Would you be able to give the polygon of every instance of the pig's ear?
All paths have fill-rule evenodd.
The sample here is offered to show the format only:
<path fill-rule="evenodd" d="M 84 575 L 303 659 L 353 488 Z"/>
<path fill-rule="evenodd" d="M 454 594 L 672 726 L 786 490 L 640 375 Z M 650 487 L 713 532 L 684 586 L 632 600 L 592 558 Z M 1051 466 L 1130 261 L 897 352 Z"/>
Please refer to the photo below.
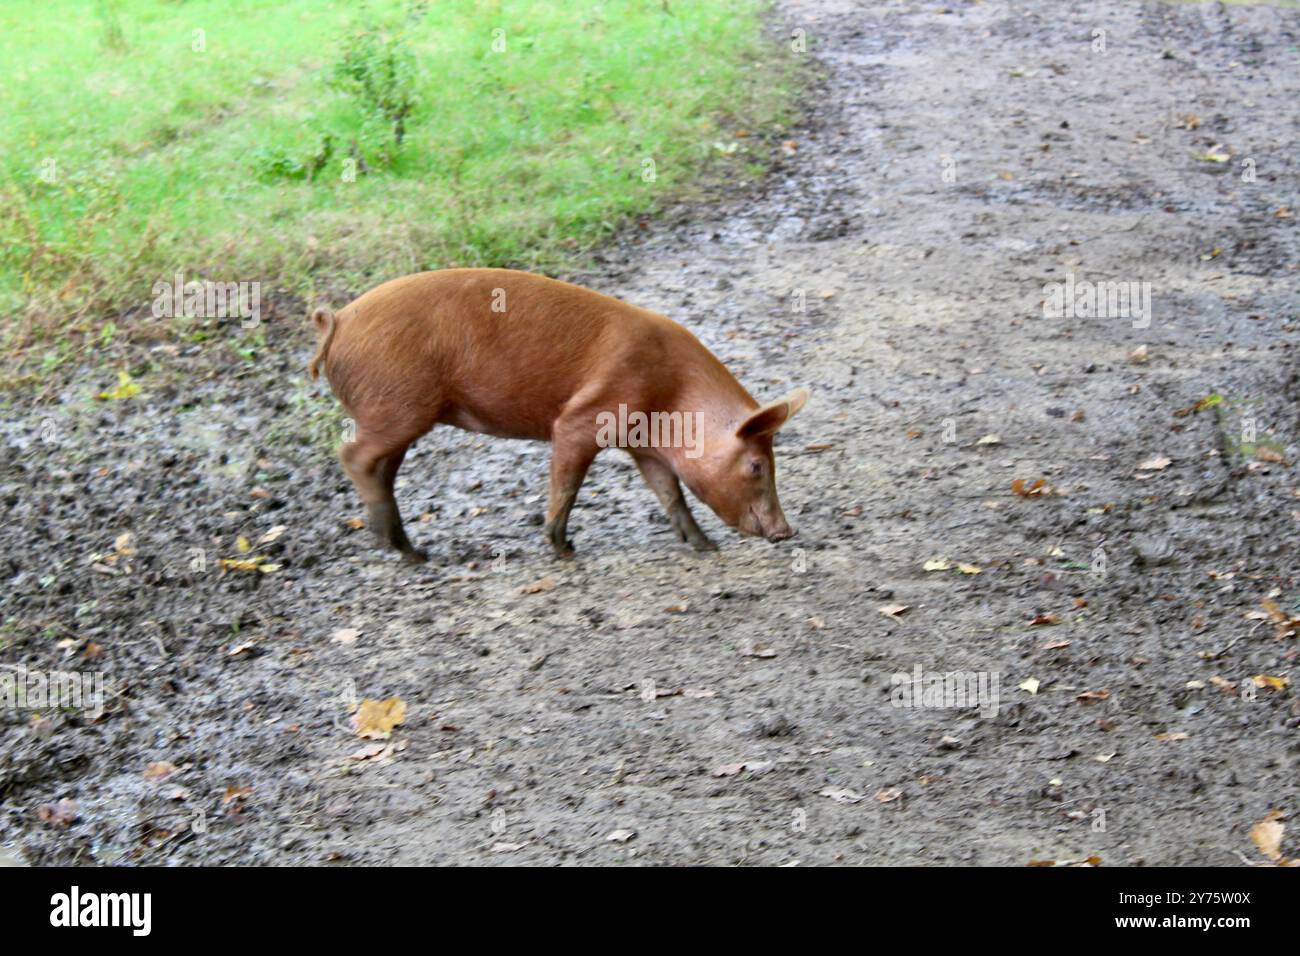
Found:
<path fill-rule="evenodd" d="M 809 398 L 809 392 L 803 388 L 798 388 L 787 395 L 755 410 L 738 428 L 736 434 L 741 438 L 754 437 L 766 434 L 773 434 L 786 424 L 791 417 L 800 410 Z"/>

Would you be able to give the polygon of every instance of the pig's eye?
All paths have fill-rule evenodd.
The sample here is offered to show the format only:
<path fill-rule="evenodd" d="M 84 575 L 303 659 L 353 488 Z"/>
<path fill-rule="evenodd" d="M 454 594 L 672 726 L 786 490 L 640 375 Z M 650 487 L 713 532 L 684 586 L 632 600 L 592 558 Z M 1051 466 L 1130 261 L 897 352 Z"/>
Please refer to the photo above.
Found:
<path fill-rule="evenodd" d="M 762 473 L 762 464 L 761 460 L 756 459 L 749 462 L 748 472 L 751 477 L 759 477 Z"/>

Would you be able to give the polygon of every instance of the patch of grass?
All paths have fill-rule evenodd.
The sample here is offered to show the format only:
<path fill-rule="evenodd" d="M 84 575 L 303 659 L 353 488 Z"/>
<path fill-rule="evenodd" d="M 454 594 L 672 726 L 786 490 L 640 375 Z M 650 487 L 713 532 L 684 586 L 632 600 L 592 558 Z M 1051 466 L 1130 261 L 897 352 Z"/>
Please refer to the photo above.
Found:
<path fill-rule="evenodd" d="M 0 269 L 1 348 L 54 364 L 98 341 L 100 321 L 118 316 L 118 335 L 129 334 L 135 313 L 149 323 L 153 284 L 183 271 L 187 280 L 256 281 L 307 297 L 318 280 L 353 289 L 411 271 L 457 265 L 557 267 L 632 216 L 674 197 L 702 175 L 752 176 L 765 159 L 764 133 L 781 125 L 794 83 L 794 57 L 762 35 L 763 0 L 544 2 L 533 0 L 443 0 L 437 4 L 374 0 L 363 5 L 319 0 L 97 0 L 91 16 L 79 0 L 8 0 L 0 12 Z"/>

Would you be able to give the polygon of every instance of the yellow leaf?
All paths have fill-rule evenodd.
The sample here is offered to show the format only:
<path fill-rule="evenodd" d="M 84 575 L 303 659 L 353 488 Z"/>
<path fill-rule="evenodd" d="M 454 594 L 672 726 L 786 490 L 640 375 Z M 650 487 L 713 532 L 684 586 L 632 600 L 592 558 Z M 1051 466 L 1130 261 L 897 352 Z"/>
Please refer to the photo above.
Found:
<path fill-rule="evenodd" d="M 1252 680 L 1256 688 L 1261 688 L 1268 687 L 1274 690 L 1280 691 L 1289 686 L 1289 681 L 1287 677 L 1283 676 L 1281 677 L 1261 674 L 1253 676 Z"/>
<path fill-rule="evenodd" d="M 230 570 L 247 571 L 257 571 L 260 559 L 254 558 L 252 559 L 220 559 L 219 563 L 222 567 Z"/>
<path fill-rule="evenodd" d="M 239 535 L 236 542 L 237 550 L 241 553 L 246 553 L 251 550 L 252 546 L 248 539 L 244 535 Z"/>
<path fill-rule="evenodd" d="M 140 393 L 140 387 L 126 370 L 120 370 L 118 374 L 118 384 L 115 388 L 99 392 L 98 398 L 108 400 L 118 400 L 130 398 Z"/>
<path fill-rule="evenodd" d="M 944 571 L 949 570 L 952 566 L 946 559 L 932 559 L 925 562 L 923 568 L 926 572 L 937 571 Z"/>
<path fill-rule="evenodd" d="M 352 719 L 352 726 L 357 735 L 364 739 L 386 739 L 390 736 L 394 727 L 405 722 L 406 706 L 400 697 L 394 696 L 382 701 L 363 699 Z"/>
<path fill-rule="evenodd" d="M 1018 688 L 1027 691 L 1032 695 L 1036 695 L 1040 686 L 1040 682 L 1035 678 L 1027 678 L 1027 679 L 1017 686 Z"/>
<path fill-rule="evenodd" d="M 959 572 L 966 575 L 982 574 L 982 570 L 980 567 L 970 564 L 960 563 L 956 566 Z"/>

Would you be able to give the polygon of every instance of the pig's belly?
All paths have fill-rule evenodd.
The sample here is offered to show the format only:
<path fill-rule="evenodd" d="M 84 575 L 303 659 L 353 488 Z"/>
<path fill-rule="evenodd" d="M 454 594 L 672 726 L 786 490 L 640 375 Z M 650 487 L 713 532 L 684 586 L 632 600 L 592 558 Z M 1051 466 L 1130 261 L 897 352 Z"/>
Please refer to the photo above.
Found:
<path fill-rule="evenodd" d="M 529 409 L 522 414 L 518 411 L 507 412 L 489 407 L 471 407 L 464 405 L 455 405 L 445 410 L 438 421 L 468 431 L 502 438 L 549 441 L 551 437 L 551 425 L 554 417 L 543 414 L 540 409 Z"/>

